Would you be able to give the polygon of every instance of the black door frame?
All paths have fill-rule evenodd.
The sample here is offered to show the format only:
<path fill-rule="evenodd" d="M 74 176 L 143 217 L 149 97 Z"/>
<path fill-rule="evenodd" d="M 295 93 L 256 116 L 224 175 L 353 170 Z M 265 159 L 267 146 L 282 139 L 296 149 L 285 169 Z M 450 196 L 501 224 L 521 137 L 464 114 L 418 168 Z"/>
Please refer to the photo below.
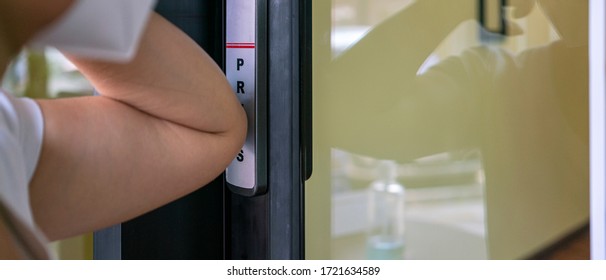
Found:
<path fill-rule="evenodd" d="M 268 25 L 267 35 L 268 43 L 268 99 L 268 193 L 262 196 L 247 198 L 231 194 L 231 205 L 228 217 L 231 222 L 227 231 L 230 235 L 227 258 L 234 259 L 304 259 L 304 181 L 311 175 L 311 1 L 297 0 L 269 0 L 267 5 Z"/>

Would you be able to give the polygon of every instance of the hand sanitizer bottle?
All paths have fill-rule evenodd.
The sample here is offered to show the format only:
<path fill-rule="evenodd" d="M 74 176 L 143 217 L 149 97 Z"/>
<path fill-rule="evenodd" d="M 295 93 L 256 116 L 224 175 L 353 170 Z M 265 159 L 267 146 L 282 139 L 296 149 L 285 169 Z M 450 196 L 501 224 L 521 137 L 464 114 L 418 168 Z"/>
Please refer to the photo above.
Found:
<path fill-rule="evenodd" d="M 369 212 L 367 247 L 367 259 L 404 259 L 404 217 L 405 189 L 397 180 L 397 166 L 396 162 L 388 160 L 381 160 L 378 167 L 378 179 L 372 183 L 369 189 Z"/>

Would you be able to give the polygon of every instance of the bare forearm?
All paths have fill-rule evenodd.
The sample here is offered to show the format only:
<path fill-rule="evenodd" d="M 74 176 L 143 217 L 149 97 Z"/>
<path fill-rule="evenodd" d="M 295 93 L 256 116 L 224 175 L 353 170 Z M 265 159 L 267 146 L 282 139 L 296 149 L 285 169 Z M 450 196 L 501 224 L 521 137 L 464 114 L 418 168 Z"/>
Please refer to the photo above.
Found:
<path fill-rule="evenodd" d="M 32 208 L 37 222 L 50 239 L 62 238 L 104 227 L 133 218 L 182 196 L 208 183 L 221 173 L 240 149 L 244 140 L 246 123 L 244 112 L 219 68 L 193 41 L 159 16 L 153 15 L 142 39 L 138 55 L 129 64 L 113 64 L 74 58 L 70 58 L 104 96 L 38 101 L 45 119 L 43 146 L 38 165 L 30 186 Z"/>
<path fill-rule="evenodd" d="M 139 52 L 132 62 L 125 64 L 108 63 L 81 59 L 74 57 L 70 58 L 102 95 L 125 103 L 153 116 L 204 132 L 221 133 L 231 129 L 244 118 L 244 113 L 223 74 L 210 57 L 189 38 L 175 27 L 155 13 L 150 18 L 148 27 L 141 40 Z"/>

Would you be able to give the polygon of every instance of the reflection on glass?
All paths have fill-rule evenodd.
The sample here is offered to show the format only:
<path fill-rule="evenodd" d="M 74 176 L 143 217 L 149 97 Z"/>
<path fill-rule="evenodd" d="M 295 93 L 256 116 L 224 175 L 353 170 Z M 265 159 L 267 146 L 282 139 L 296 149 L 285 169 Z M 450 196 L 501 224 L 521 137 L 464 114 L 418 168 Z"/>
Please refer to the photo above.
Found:
<path fill-rule="evenodd" d="M 397 180 L 397 165 L 394 161 L 382 160 L 377 167 L 378 179 L 372 183 L 369 189 L 369 222 L 367 226 L 368 231 L 367 242 L 367 257 L 370 259 L 403 259 L 404 255 L 405 242 L 404 237 L 404 188 Z"/>
<path fill-rule="evenodd" d="M 325 243 L 316 249 L 311 244 L 307 254 L 312 258 L 354 259 L 367 257 L 367 234 L 374 226 L 358 217 L 376 214 L 371 195 L 374 181 L 381 180 L 376 167 L 386 159 L 396 163 L 396 181 L 407 189 L 402 208 L 394 207 L 399 213 L 386 214 L 385 220 L 398 214 L 404 217 L 404 259 L 440 259 L 527 258 L 586 223 L 588 218 L 588 112 L 587 1 L 525 0 L 509 0 L 502 13 L 488 12 L 489 17 L 504 15 L 505 35 L 489 33 L 478 23 L 478 0 L 451 1 L 429 0 L 407 1 L 334 0 L 331 6 L 315 1 L 315 38 L 325 38 L 324 32 L 329 32 L 331 41 L 315 40 L 314 117 L 315 174 L 308 184 L 308 202 L 331 212 L 329 237 L 314 225 L 324 223 L 318 209 L 308 213 L 308 243 Z M 332 199 L 321 203 L 312 201 L 328 194 Z M 330 20 L 321 19 L 328 13 Z"/>

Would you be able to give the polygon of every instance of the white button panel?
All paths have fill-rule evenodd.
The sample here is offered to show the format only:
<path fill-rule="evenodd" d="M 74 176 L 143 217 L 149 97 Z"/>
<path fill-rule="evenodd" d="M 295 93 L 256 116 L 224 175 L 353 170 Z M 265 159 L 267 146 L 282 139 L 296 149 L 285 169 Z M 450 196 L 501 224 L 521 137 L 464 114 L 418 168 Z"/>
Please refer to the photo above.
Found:
<path fill-rule="evenodd" d="M 226 170 L 226 180 L 232 189 L 237 188 L 252 190 L 257 187 L 257 154 L 259 150 L 257 146 L 258 129 L 257 122 L 257 85 L 257 36 L 256 32 L 257 26 L 257 0 L 226 0 L 226 42 L 225 59 L 226 75 L 228 80 L 246 112 L 248 119 L 248 128 L 246 140 L 244 146 Z"/>

